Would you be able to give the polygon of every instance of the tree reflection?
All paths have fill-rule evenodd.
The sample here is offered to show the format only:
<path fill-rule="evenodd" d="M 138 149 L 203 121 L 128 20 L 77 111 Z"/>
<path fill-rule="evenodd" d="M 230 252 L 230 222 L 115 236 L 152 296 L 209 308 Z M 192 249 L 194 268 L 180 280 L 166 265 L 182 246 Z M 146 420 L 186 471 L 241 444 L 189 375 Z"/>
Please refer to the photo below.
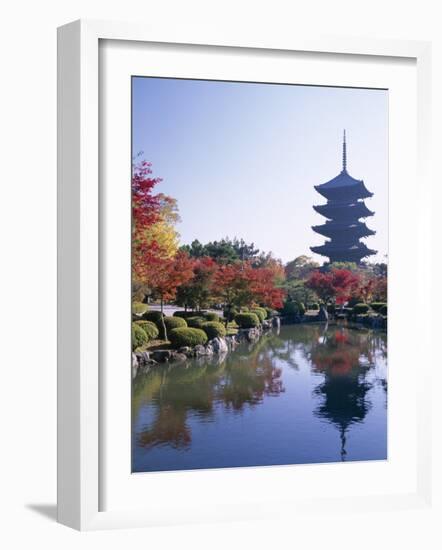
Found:
<path fill-rule="evenodd" d="M 213 420 L 215 407 L 219 405 L 239 413 L 247 406 L 256 406 L 267 396 L 276 396 L 284 391 L 281 369 L 276 366 L 272 347 L 267 346 L 273 335 L 267 335 L 252 345 L 242 346 L 236 351 L 224 357 L 221 363 L 219 357 L 208 359 L 190 361 L 183 365 L 164 367 L 156 367 L 147 373 L 138 375 L 133 383 L 133 421 L 138 422 L 140 409 L 148 405 L 153 411 L 154 417 L 152 421 L 143 426 L 138 433 L 137 444 L 145 448 L 166 444 L 176 448 L 186 448 L 191 444 L 192 438 L 188 422 L 191 416 L 197 416 L 200 421 L 208 422 Z"/>

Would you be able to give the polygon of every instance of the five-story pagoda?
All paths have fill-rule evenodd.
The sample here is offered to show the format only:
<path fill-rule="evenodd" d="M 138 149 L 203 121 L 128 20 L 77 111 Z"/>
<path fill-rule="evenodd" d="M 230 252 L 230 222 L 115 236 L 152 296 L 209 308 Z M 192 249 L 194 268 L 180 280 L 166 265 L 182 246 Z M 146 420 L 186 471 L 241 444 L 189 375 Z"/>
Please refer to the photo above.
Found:
<path fill-rule="evenodd" d="M 376 234 L 373 230 L 369 229 L 364 222 L 360 220 L 375 214 L 367 208 L 363 200 L 374 195 L 366 189 L 363 180 L 356 180 L 348 174 L 347 169 L 346 135 L 344 130 L 343 151 L 343 168 L 340 174 L 331 180 L 323 184 L 315 186 L 316 190 L 327 199 L 327 203 L 323 205 L 313 206 L 314 210 L 328 219 L 325 224 L 311 227 L 314 231 L 330 239 L 320 246 L 311 247 L 312 252 L 328 257 L 330 262 L 345 261 L 360 263 L 363 258 L 378 253 L 368 248 L 360 239 Z"/>

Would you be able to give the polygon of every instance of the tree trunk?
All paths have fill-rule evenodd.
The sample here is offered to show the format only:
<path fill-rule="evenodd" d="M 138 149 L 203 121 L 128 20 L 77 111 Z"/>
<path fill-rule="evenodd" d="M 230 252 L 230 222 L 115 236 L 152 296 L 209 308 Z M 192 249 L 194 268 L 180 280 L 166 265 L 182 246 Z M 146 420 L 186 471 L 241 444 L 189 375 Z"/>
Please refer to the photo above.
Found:
<path fill-rule="evenodd" d="M 164 321 L 163 306 L 163 297 L 161 297 L 160 305 L 161 307 L 161 317 L 162 335 L 164 340 L 167 340 L 167 331 L 166 326 Z"/>

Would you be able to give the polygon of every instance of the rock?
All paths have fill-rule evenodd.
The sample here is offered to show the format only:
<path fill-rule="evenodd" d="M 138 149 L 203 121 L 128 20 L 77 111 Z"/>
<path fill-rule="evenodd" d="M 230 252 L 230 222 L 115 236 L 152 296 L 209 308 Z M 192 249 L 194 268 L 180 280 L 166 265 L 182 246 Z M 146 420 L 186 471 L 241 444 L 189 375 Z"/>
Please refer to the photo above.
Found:
<path fill-rule="evenodd" d="M 183 354 L 185 354 L 187 356 L 191 355 L 192 351 L 190 347 L 188 346 L 184 346 L 178 349 L 178 353 Z"/>
<path fill-rule="evenodd" d="M 138 359 L 136 354 L 134 353 L 132 353 L 132 367 L 136 369 L 137 367 L 138 369 Z"/>
<path fill-rule="evenodd" d="M 227 352 L 228 351 L 228 347 L 227 343 L 225 339 L 221 337 L 216 337 L 210 341 L 213 351 L 213 353 L 218 354 L 223 354 Z"/>
<path fill-rule="evenodd" d="M 328 313 L 325 307 L 321 305 L 320 310 L 318 316 L 318 320 L 321 321 L 328 321 Z"/>
<path fill-rule="evenodd" d="M 262 326 L 263 330 L 270 330 L 272 328 L 273 324 L 271 320 L 265 320 L 262 322 Z"/>
<path fill-rule="evenodd" d="M 170 360 L 172 353 L 170 350 L 156 350 L 152 352 L 152 359 L 156 361 L 157 362 L 166 362 Z"/>
<path fill-rule="evenodd" d="M 147 351 L 143 351 L 145 352 L 139 352 L 136 354 L 138 361 L 139 365 L 142 366 L 148 364 L 149 364 L 151 358 L 150 357 L 150 353 Z"/>
<path fill-rule="evenodd" d="M 212 356 L 214 352 L 212 347 L 210 343 L 205 346 L 201 345 L 196 345 L 194 348 L 194 353 L 195 357 L 210 356 Z"/>
<path fill-rule="evenodd" d="M 279 316 L 276 316 L 272 318 L 272 322 L 273 326 L 274 327 L 279 329 L 281 325 L 281 320 Z"/>

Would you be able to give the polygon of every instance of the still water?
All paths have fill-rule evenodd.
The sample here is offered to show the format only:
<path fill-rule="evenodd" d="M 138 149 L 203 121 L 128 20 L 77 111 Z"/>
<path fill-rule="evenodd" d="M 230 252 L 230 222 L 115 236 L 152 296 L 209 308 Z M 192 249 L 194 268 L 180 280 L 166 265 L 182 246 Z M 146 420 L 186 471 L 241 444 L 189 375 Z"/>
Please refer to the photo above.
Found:
<path fill-rule="evenodd" d="M 291 325 L 266 335 L 253 345 L 243 344 L 230 354 L 212 359 L 193 359 L 175 366 L 156 366 L 147 372 L 138 374 L 133 381 L 132 442 L 132 464 L 134 472 L 287 464 L 387 459 L 387 355 L 386 334 L 382 332 L 352 329 L 336 325 Z"/>

